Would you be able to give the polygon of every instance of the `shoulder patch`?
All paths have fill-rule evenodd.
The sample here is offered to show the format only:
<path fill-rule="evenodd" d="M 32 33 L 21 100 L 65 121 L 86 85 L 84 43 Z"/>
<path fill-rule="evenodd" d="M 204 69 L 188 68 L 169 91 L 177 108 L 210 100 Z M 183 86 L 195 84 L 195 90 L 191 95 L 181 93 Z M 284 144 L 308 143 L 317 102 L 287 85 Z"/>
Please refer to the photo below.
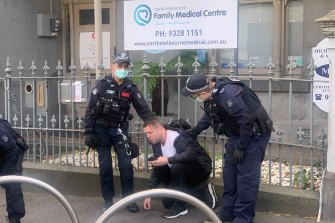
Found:
<path fill-rule="evenodd" d="M 95 95 L 98 93 L 98 90 L 99 89 L 95 88 L 92 90 L 92 94 Z"/>
<path fill-rule="evenodd" d="M 142 97 L 140 93 L 137 93 L 137 96 L 140 100 Z"/>
<path fill-rule="evenodd" d="M 1 141 L 5 143 L 7 143 L 9 139 L 9 138 L 7 134 L 3 134 L 1 138 Z"/>
<path fill-rule="evenodd" d="M 113 80 L 112 76 L 110 75 L 106 75 L 105 74 L 104 79 L 107 83 L 111 83 Z"/>

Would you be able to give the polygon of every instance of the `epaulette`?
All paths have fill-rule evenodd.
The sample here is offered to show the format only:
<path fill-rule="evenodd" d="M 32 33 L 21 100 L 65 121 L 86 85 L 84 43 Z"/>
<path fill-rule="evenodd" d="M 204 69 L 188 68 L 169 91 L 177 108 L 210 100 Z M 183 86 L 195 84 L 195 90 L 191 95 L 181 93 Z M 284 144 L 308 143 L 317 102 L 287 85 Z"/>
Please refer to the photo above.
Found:
<path fill-rule="evenodd" d="M 221 77 L 217 82 L 216 80 L 212 93 L 215 94 L 222 93 L 224 90 L 224 83 L 221 79 Z"/>
<path fill-rule="evenodd" d="M 230 77 L 226 76 L 219 79 L 220 80 L 225 83 L 240 83 L 240 80 L 232 77 Z"/>
<path fill-rule="evenodd" d="M 108 81 L 106 82 L 110 83 L 114 80 L 113 79 L 112 75 L 105 75 L 104 77 L 103 75 L 103 80 Z"/>

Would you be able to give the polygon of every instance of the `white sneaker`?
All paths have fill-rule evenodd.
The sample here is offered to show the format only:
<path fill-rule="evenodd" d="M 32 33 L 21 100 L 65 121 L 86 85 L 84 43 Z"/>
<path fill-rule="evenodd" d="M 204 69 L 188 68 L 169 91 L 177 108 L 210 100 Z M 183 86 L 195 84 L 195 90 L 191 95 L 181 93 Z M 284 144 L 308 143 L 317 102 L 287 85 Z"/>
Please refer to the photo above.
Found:
<path fill-rule="evenodd" d="M 171 207 L 171 208 L 164 212 L 163 217 L 164 218 L 171 219 L 188 214 L 188 210 L 184 207 L 182 207 L 174 205 L 174 206 Z"/>

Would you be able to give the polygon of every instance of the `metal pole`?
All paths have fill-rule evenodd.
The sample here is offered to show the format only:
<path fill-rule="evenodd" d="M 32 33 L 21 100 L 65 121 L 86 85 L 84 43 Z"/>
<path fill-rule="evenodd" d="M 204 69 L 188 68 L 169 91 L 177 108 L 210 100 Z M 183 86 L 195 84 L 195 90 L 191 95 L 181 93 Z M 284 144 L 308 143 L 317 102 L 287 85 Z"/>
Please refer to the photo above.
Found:
<path fill-rule="evenodd" d="M 332 10 L 326 15 L 314 21 L 319 24 L 322 29 L 322 33 L 328 38 L 328 47 L 329 69 L 329 97 L 328 128 L 328 140 L 327 163 L 327 171 L 335 174 L 335 151 L 334 147 L 335 131 L 335 119 L 332 114 L 335 112 L 334 108 L 335 97 L 332 97 L 335 95 L 334 92 L 335 76 L 334 78 L 335 68 L 335 10 Z"/>
<path fill-rule="evenodd" d="M 275 69 L 274 76 L 277 78 L 282 77 L 282 73 L 281 52 L 282 54 L 281 47 L 283 35 L 282 32 L 282 19 L 283 11 L 282 13 L 283 7 L 283 1 L 281 0 L 274 0 L 273 4 L 274 6 L 275 17 L 274 24 L 274 40 L 273 38 L 274 44 L 274 58 Z"/>
<path fill-rule="evenodd" d="M 143 71 L 142 75 L 143 77 L 143 82 L 144 80 L 143 86 L 144 90 L 143 91 L 145 101 L 149 102 L 148 101 L 148 95 L 147 91 L 148 85 L 148 79 L 150 67 L 148 64 L 149 63 L 147 55 L 144 55 L 143 61 L 143 65 L 141 68 Z M 148 144 L 147 137 L 144 137 L 144 154 L 145 152 L 144 161 L 144 167 L 145 171 L 148 171 L 148 164 L 147 160 L 148 156 Z"/>
<path fill-rule="evenodd" d="M 329 63 L 330 67 L 329 68 L 329 103 L 328 124 L 328 141 L 327 162 L 327 171 L 330 172 L 334 173 L 335 171 L 335 151 L 334 147 L 335 133 L 335 117 L 331 114 L 335 113 L 334 109 L 335 99 L 334 89 L 335 85 L 335 79 L 334 75 L 335 71 L 335 38 L 331 37 L 328 41 L 329 41 L 328 49 Z"/>
<path fill-rule="evenodd" d="M 103 64 L 102 59 L 102 18 L 101 13 L 102 11 L 101 0 L 94 0 L 94 10 L 95 26 L 95 30 L 96 52 L 96 67 L 95 65 L 96 73 L 96 79 L 100 78 L 98 77 L 100 76 L 98 67 Z"/>
<path fill-rule="evenodd" d="M 331 10 L 327 15 L 313 21 L 319 24 L 322 30 L 323 35 L 328 38 L 328 47 L 329 69 L 329 97 L 328 128 L 328 139 L 327 162 L 327 171 L 322 176 L 322 189 L 320 195 L 320 199 L 321 207 L 323 207 L 323 210 L 318 210 L 323 214 L 324 218 L 331 220 L 331 221 L 335 219 L 334 210 L 333 208 L 335 204 L 334 199 L 334 186 L 335 182 L 334 178 L 335 170 L 335 151 L 334 144 L 335 132 L 334 103 L 335 101 L 334 92 L 335 76 L 334 78 L 335 68 L 335 10 Z M 319 213 L 318 220 L 320 220 L 321 216 Z"/>

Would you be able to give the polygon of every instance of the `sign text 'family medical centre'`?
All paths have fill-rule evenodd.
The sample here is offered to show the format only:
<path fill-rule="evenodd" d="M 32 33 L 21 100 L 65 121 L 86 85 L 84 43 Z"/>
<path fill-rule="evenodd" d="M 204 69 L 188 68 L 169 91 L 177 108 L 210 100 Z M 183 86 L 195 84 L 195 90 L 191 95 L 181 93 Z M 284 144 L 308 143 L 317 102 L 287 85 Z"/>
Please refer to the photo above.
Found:
<path fill-rule="evenodd" d="M 149 1 L 125 1 L 124 10 L 124 26 L 125 50 L 150 50 L 173 49 L 206 49 L 237 48 L 237 21 L 238 1 L 234 0 L 210 0 L 206 2 L 202 0 L 182 0 L 162 1 L 153 0 Z"/>

